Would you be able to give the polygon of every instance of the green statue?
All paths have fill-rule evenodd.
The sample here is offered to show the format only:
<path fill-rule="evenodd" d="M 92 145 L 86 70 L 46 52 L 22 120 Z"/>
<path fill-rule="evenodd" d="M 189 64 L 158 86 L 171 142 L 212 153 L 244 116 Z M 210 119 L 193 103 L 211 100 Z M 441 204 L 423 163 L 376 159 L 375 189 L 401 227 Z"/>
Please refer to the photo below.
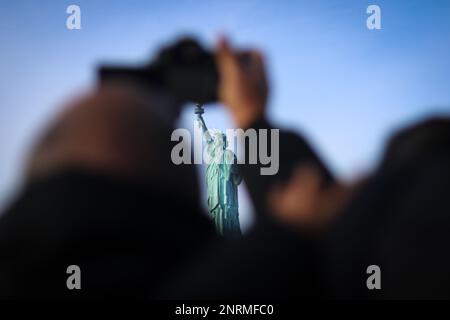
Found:
<path fill-rule="evenodd" d="M 214 221 L 215 226 L 218 233 L 225 236 L 237 237 L 241 235 L 238 208 L 238 193 L 237 186 L 241 183 L 242 179 L 238 171 L 236 157 L 234 153 L 227 148 L 227 142 L 226 135 L 219 131 L 211 134 L 208 130 L 203 119 L 202 115 L 204 111 L 201 105 L 197 105 L 195 112 L 197 115 L 197 121 L 203 132 L 203 140 L 207 143 L 206 150 L 209 157 L 209 163 L 207 167 L 206 178 L 208 194 L 208 209 Z"/>

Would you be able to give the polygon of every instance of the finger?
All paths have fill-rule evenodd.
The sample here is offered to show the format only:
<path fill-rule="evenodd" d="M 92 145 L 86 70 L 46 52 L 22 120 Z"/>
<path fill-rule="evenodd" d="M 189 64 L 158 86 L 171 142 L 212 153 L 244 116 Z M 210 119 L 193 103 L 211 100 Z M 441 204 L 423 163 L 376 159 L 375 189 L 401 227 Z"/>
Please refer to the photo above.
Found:
<path fill-rule="evenodd" d="M 224 37 L 220 37 L 217 45 L 216 56 L 216 62 L 218 66 L 221 76 L 225 77 L 232 76 L 238 73 L 239 69 L 236 53 L 235 55 L 232 50 L 228 40 Z"/>

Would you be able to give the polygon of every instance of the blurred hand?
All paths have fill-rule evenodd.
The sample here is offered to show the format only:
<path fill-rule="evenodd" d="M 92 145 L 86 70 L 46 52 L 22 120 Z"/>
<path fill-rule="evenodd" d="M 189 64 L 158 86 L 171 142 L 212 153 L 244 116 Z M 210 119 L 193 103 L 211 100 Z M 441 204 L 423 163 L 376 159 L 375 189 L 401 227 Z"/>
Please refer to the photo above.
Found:
<path fill-rule="evenodd" d="M 247 128 L 256 120 L 264 116 L 267 102 L 268 92 L 268 87 L 262 55 L 256 51 L 239 52 L 232 50 L 227 40 L 223 38 L 219 40 L 216 55 L 217 63 L 220 75 L 219 92 L 219 100 L 228 108 L 235 123 L 240 128 Z M 243 63 L 241 63 L 243 55 L 250 57 Z"/>
<path fill-rule="evenodd" d="M 321 182 L 321 175 L 316 167 L 309 165 L 301 165 L 296 171 L 289 182 L 283 186 L 277 186 L 271 193 L 269 199 L 269 205 L 274 215 L 283 222 L 303 230 L 315 232 L 321 231 L 328 225 L 344 206 L 350 197 L 352 188 L 339 184 L 324 188 Z"/>

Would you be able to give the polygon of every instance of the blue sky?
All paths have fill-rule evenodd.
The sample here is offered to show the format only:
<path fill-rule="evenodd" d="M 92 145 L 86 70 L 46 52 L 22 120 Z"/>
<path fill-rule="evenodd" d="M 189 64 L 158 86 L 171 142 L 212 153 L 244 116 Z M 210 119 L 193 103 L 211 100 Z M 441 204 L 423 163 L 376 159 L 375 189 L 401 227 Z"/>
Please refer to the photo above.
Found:
<path fill-rule="evenodd" d="M 25 154 L 33 138 L 65 100 L 89 89 L 95 82 L 95 66 L 100 62 L 144 62 L 160 45 L 176 36 L 187 34 L 196 36 L 208 45 L 213 45 L 218 33 L 228 34 L 236 45 L 258 46 L 266 53 L 272 87 L 269 113 L 278 124 L 304 132 L 335 172 L 345 178 L 369 170 L 376 163 L 386 139 L 393 129 L 407 122 L 429 114 L 450 112 L 450 0 L 373 1 L 353 0 L 301 1 L 200 1 L 188 0 L 166 1 L 99 1 L 19 1 L 0 2 L 0 165 L 0 208 L 18 184 Z M 227 115 L 219 106 L 207 109 L 205 116 L 208 125 L 221 129 L 232 127 Z M 74 3 L 81 7 L 82 29 L 69 31 L 66 27 L 66 7 Z M 366 7 L 371 4 L 380 5 L 382 30 L 366 29 Z M 241 202 L 243 225 L 250 221 L 247 202 L 244 195 Z M 191 126 L 192 110 L 187 110 L 183 117 L 183 125 Z"/>

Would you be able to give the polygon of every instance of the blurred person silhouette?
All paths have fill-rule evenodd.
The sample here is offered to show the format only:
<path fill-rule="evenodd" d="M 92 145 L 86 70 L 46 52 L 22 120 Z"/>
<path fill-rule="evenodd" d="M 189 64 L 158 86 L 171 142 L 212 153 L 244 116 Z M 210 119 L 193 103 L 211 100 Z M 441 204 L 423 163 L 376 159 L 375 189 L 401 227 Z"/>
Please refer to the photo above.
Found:
<path fill-rule="evenodd" d="M 375 172 L 368 177 L 361 188 L 352 195 L 352 200 L 337 216 L 324 241 L 324 251 L 332 266 L 329 270 L 332 296 L 346 298 L 450 299 L 450 257 L 447 253 L 449 249 L 450 239 L 450 152 L 450 118 L 442 116 L 426 119 L 400 130 L 389 140 L 381 162 Z M 379 265 L 381 272 L 381 290 L 368 290 L 365 281 L 368 276 L 365 271 L 369 265 Z"/>
<path fill-rule="evenodd" d="M 450 277 L 448 273 L 450 262 L 447 252 L 450 241 L 449 193 L 450 181 L 450 119 L 446 117 L 437 117 L 424 120 L 401 130 L 390 139 L 379 167 L 368 177 L 352 185 L 335 184 L 326 188 L 320 188 L 320 177 L 315 167 L 301 164 L 289 183 L 274 188 L 271 194 L 270 205 L 274 214 L 284 222 L 298 227 L 303 233 L 305 229 L 322 235 L 319 251 L 323 258 L 320 263 L 322 270 L 322 286 L 324 296 L 337 298 L 440 299 L 450 297 Z M 381 290 L 368 290 L 366 283 L 368 276 L 366 269 L 371 265 L 377 265 L 381 271 Z"/>
<path fill-rule="evenodd" d="M 210 223 L 202 213 L 198 200 L 198 189 L 195 169 L 191 166 L 174 166 L 170 158 L 171 145 L 170 134 L 180 106 L 159 93 L 141 95 L 129 88 L 116 86 L 102 88 L 71 103 L 38 140 L 30 156 L 25 186 L 12 205 L 0 219 L 0 298 L 44 298 L 151 297 L 169 274 L 199 246 L 212 241 L 215 236 Z M 69 290 L 66 285 L 67 269 L 72 264 L 81 268 L 81 290 Z M 165 108 L 165 118 L 155 114 L 154 104 Z"/>

